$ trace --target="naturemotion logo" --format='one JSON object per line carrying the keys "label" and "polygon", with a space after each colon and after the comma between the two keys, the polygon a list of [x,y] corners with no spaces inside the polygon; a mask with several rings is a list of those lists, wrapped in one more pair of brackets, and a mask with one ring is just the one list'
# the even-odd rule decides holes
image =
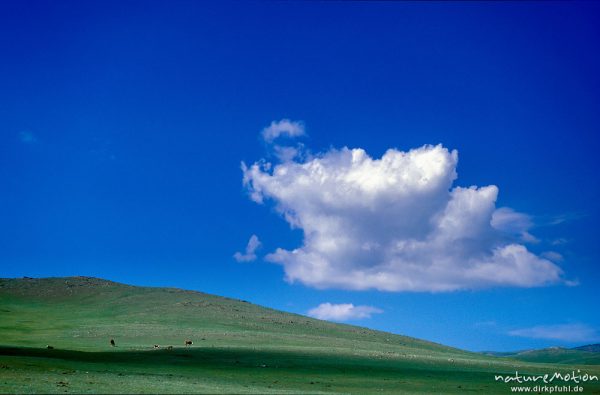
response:
{"label": "naturemotion logo", "polygon": [[586,373],[582,373],[579,368],[576,373],[573,369],[573,372],[563,374],[559,372],[555,372],[552,374],[526,375],[520,374],[516,370],[514,375],[495,375],[495,381],[500,381],[506,383],[517,383],[542,382],[546,384],[552,383],[553,381],[558,380],[565,382],[571,382],[576,384],[594,381],[598,381],[598,375],[590,375]]}

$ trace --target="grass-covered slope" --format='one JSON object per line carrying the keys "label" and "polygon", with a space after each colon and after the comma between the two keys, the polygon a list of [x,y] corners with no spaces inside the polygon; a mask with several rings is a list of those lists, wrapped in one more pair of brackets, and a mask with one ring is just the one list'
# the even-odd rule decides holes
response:
{"label": "grass-covered slope", "polygon": [[457,350],[428,342],[347,325],[341,325],[265,308],[247,302],[196,292],[170,288],[136,287],[88,277],[39,279],[0,279],[0,297],[2,318],[0,343],[32,347],[51,345],[57,348],[86,351],[107,350],[109,339],[114,338],[119,348],[143,350],[157,344],[164,346],[183,346],[184,339],[191,339],[197,347],[215,347],[307,348],[350,349],[368,352],[392,352],[402,350],[406,353],[429,350],[438,353],[461,353]]}
{"label": "grass-covered slope", "polygon": [[530,362],[559,363],[563,364],[600,365],[600,352],[588,351],[576,349],[569,349],[557,347],[543,349],[523,351],[508,355],[512,358]]}
{"label": "grass-covered slope", "polygon": [[[564,366],[537,364],[470,353],[429,342],[348,325],[336,324],[260,307],[247,302],[178,289],[134,287],[94,278],[74,277],[42,279],[0,279],[0,393],[25,392],[176,393],[461,393],[465,391],[488,393],[507,393],[509,385],[494,381],[494,374],[535,373],[564,370]],[[587,373],[600,375],[599,366],[587,366]],[[599,390],[598,382],[586,385],[586,392]],[[184,347],[184,339],[193,339],[193,347]],[[116,348],[109,345],[110,338],[115,338]]]}

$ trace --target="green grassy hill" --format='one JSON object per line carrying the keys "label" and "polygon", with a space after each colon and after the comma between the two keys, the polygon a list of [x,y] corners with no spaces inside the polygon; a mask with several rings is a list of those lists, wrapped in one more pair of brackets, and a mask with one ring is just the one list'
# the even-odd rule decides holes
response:
{"label": "green grassy hill", "polygon": [[575,349],[569,349],[558,347],[554,347],[544,349],[523,351],[511,354],[506,355],[523,361],[536,362],[555,363],[568,364],[593,365],[600,365],[600,353],[598,352]]}
{"label": "green grassy hill", "polygon": [[[134,287],[94,278],[72,277],[41,279],[0,279],[0,392],[115,393],[177,393],[461,393],[466,391],[488,393],[509,393],[510,385],[494,381],[494,374],[540,374],[579,368],[590,374],[600,375],[600,366],[561,366],[526,362],[471,353],[425,341],[349,325],[337,324],[257,306],[250,303],[196,292],[167,288]],[[586,393],[600,391],[598,381],[585,385]],[[194,340],[191,347],[184,347],[184,339]],[[115,338],[116,348],[109,345],[110,338]]]}

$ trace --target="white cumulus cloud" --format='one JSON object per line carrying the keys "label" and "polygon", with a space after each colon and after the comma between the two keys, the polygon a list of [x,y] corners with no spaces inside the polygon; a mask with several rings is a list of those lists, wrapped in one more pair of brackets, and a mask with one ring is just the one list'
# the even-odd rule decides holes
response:
{"label": "white cumulus cloud", "polygon": [[234,259],[238,262],[248,262],[256,260],[257,257],[255,251],[262,245],[259,239],[254,233],[250,238],[245,249],[245,253],[237,252],[233,255]]}
{"label": "white cumulus cloud", "polygon": [[443,147],[428,145],[405,152],[390,148],[380,159],[370,157],[364,149],[335,149],[300,160],[289,159],[275,165],[263,160],[248,166],[242,162],[243,180],[252,200],[258,203],[272,201],[276,209],[291,226],[303,230],[303,245],[291,250],[278,248],[265,259],[283,265],[288,282],[298,281],[315,288],[372,289],[388,291],[448,291],[498,286],[532,287],[562,281],[562,271],[556,264],[532,253],[523,244],[530,222],[527,216],[506,208],[496,209],[497,187],[493,185],[481,187],[453,187],[459,154]]}
{"label": "white cumulus cloud", "polygon": [[292,121],[288,119],[283,119],[279,121],[272,121],[270,125],[262,130],[262,135],[263,139],[268,143],[269,143],[281,136],[293,137],[297,137],[305,135],[305,129],[303,123],[296,121]]}
{"label": "white cumulus cloud", "polygon": [[352,304],[339,304],[323,303],[318,306],[308,311],[308,315],[315,318],[324,320],[343,321],[370,318],[372,314],[384,312],[383,310],[370,306],[355,306]]}
{"label": "white cumulus cloud", "polygon": [[591,342],[600,341],[600,337],[595,329],[585,324],[577,323],[573,323],[571,324],[543,325],[514,330],[509,332],[510,335],[515,336],[539,339],[556,340],[570,342]]}
{"label": "white cumulus cloud", "polygon": [[540,241],[527,231],[534,226],[530,216],[526,214],[518,212],[508,207],[502,207],[495,210],[492,216],[491,223],[492,227],[505,232],[513,234],[520,237],[523,242],[537,242]]}

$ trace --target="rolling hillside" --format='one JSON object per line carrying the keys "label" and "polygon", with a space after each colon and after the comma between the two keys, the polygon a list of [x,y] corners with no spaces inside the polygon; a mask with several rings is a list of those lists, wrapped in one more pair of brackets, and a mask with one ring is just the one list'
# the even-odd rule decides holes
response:
{"label": "rolling hillside", "polygon": [[600,365],[600,352],[597,351],[597,345],[589,345],[570,349],[559,347],[553,347],[542,349],[538,349],[513,352],[485,352],[484,354],[500,357],[508,357],[524,361],[536,362],[570,364],[591,365]]}
{"label": "rolling hillside", "polygon": [[132,349],[151,348],[154,344],[180,346],[186,338],[192,339],[198,347],[245,347],[253,344],[265,348],[318,348],[322,347],[374,351],[374,345],[396,348],[400,347],[406,352],[427,350],[438,353],[461,354],[458,350],[428,342],[347,325],[341,325],[265,308],[247,302],[190,291],[168,288],[136,287],[88,277],[75,278],[21,279],[0,280],[0,300],[2,304],[2,340],[7,344],[32,347],[40,347],[50,343],[57,348],[86,351],[106,350],[110,338],[115,338],[118,347]]}
{"label": "rolling hillside", "polygon": [[573,350],[578,350],[591,352],[600,353],[600,344],[588,344],[590,345],[586,345],[578,347],[573,348]]}
{"label": "rolling hillside", "polygon": [[[349,325],[337,324],[257,306],[250,303],[196,292],[170,288],[136,287],[88,277],[39,279],[0,279],[0,393],[22,392],[153,393],[459,393],[466,391],[488,393],[508,393],[510,385],[494,381],[494,374],[535,374],[567,370],[578,367],[541,364],[470,353],[430,342]],[[600,376],[600,366],[581,366],[581,370]],[[586,392],[600,391],[600,384],[586,384]],[[184,339],[194,340],[191,347],[184,347]],[[111,337],[116,341],[116,348],[109,345]]]}

